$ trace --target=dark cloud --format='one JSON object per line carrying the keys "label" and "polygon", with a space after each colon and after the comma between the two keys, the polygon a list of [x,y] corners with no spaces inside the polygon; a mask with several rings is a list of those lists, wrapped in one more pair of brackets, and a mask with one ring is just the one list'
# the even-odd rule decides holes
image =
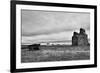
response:
{"label": "dark cloud", "polygon": [[[74,28],[76,29],[62,29],[50,30],[39,31],[30,33],[26,32],[24,32],[23,31],[22,36],[34,36],[45,35],[58,33],[63,32],[67,32],[72,31],[79,30],[79,28]],[[85,28],[86,31],[90,29],[91,28]]]}
{"label": "dark cloud", "polygon": [[[27,10],[23,10],[21,11],[22,17],[21,15],[22,19],[21,17],[22,21],[21,19],[22,23],[21,21],[22,25],[22,39],[23,43],[26,43],[28,40],[29,44],[31,39],[32,41],[32,39],[36,41],[37,40],[48,40],[53,39],[53,40],[57,38],[58,39],[62,39],[65,37],[58,37],[60,36],[63,34],[59,34],[65,32],[67,33],[65,35],[64,33],[63,36],[66,36],[66,39],[72,36],[73,35],[71,35],[73,31],[79,30],[81,28],[87,29],[85,30],[88,31],[90,30],[90,14],[88,13],[84,13],[68,12],[59,12],[47,11],[43,11]],[[45,36],[42,36],[43,35]]]}

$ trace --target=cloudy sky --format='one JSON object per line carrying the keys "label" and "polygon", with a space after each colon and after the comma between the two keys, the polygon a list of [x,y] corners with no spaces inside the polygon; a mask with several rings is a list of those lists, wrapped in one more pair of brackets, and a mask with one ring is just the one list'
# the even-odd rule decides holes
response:
{"label": "cloudy sky", "polygon": [[88,34],[88,38],[89,38],[90,32],[90,14],[88,13],[68,12],[60,12],[48,11],[44,11],[28,10],[21,10],[21,13],[22,17],[21,15],[22,31],[22,38],[21,43],[24,44],[29,44],[41,42],[45,42],[60,41],[67,41],[71,40],[74,30],[75,31],[79,32],[80,27],[81,28],[84,28],[85,29],[87,34]]}

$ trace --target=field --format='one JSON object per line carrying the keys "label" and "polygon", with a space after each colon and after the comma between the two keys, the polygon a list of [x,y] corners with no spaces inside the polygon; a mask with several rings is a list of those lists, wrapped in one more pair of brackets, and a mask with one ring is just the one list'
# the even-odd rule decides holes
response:
{"label": "field", "polygon": [[22,63],[35,62],[40,62],[55,61],[62,61],[77,60],[86,60],[90,59],[90,46],[68,46],[65,45],[61,46],[42,46],[38,47],[41,49],[39,50],[35,51],[37,50],[29,51],[30,50],[26,47],[22,48],[21,51],[21,61]]}

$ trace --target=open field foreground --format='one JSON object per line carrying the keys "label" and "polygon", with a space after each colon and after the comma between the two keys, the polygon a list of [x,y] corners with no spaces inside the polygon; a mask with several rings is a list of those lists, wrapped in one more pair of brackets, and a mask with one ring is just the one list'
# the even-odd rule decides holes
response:
{"label": "open field foreground", "polygon": [[40,46],[39,48],[41,49],[36,51],[36,50],[31,51],[33,50],[29,51],[29,49],[28,48],[24,49],[21,49],[21,61],[22,63],[35,62],[39,62],[54,61],[61,61],[76,60],[86,60],[90,59],[90,46]]}

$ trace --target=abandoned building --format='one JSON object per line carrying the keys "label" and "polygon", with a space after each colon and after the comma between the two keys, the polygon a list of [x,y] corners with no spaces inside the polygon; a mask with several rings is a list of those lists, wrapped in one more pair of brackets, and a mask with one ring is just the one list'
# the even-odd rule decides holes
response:
{"label": "abandoned building", "polygon": [[28,47],[30,51],[33,50],[39,50],[39,48],[40,44],[31,44],[33,45],[29,45]]}
{"label": "abandoned building", "polygon": [[88,37],[86,33],[85,34],[85,29],[81,28],[80,27],[80,32],[79,33],[75,32],[73,33],[72,40],[72,45],[75,46],[80,46],[89,45],[88,41]]}

